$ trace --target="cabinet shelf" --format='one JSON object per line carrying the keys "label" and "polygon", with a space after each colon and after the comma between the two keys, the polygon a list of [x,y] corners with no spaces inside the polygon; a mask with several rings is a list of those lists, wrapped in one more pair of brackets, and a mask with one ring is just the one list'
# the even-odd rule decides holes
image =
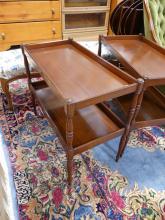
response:
{"label": "cabinet shelf", "polygon": [[65,27],[66,31],[68,29],[87,28],[96,27],[101,27],[105,26],[105,21],[106,13],[104,12],[100,13],[94,13],[72,14],[66,14],[65,17]]}
{"label": "cabinet shelf", "polygon": [[64,33],[63,37],[65,38],[65,34],[68,37],[73,37],[74,33],[77,32],[78,37],[78,33],[82,33],[82,29],[84,33],[84,36],[88,36],[90,34],[94,35],[91,32],[95,33],[95,36],[98,36],[98,34],[102,34],[99,31],[101,31],[103,35],[104,34],[106,34],[108,29],[108,24],[110,5],[110,1],[108,0],[63,0],[62,16],[63,20],[63,33]]}

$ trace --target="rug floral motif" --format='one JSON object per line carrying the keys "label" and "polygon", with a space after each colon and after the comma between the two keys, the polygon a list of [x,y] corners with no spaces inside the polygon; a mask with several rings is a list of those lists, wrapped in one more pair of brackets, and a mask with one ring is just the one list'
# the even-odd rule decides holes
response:
{"label": "rug floral motif", "polygon": [[[22,90],[13,96],[15,111],[13,112],[8,111],[5,94],[2,94],[2,100],[0,103],[0,121],[10,158],[17,197],[19,215],[21,220],[61,220],[65,219],[78,220],[86,220],[90,219],[101,220],[107,219],[118,220],[144,220],[152,219],[154,220],[165,219],[165,191],[157,192],[151,189],[140,190],[136,184],[133,189],[127,191],[126,189],[129,184],[128,180],[117,171],[113,172],[108,168],[103,166],[97,161],[93,159],[91,151],[82,154],[74,158],[74,176],[71,190],[67,185],[66,158],[65,153],[59,141],[48,122],[42,115],[41,109],[38,107],[40,117],[36,117],[33,112],[30,94],[26,87],[22,86]],[[129,144],[136,147],[140,146],[142,142],[145,149],[154,150],[157,148],[163,150],[164,136],[164,129],[159,127],[153,127],[139,130],[132,133]]]}
{"label": "rug floral motif", "polygon": [[132,147],[142,147],[147,150],[152,152],[156,150],[157,149],[159,149],[163,151],[165,150],[165,129],[164,127],[154,126],[152,127],[147,127],[142,129],[138,129],[134,131],[131,133],[131,137],[129,140],[128,145]]}

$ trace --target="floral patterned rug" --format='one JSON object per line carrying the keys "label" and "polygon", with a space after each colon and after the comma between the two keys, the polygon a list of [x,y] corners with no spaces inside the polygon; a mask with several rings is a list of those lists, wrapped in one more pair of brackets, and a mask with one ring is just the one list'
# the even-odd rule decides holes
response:
{"label": "floral patterned rug", "polygon": [[[15,112],[8,111],[5,94],[1,94],[0,107],[0,122],[6,143],[12,168],[17,198],[19,216],[21,220],[63,220],[67,219],[76,220],[87,220],[91,219],[98,220],[110,219],[115,220],[153,220],[165,219],[165,191],[157,192],[151,189],[140,190],[136,184],[129,192],[126,188],[129,184],[128,180],[117,171],[112,171],[107,167],[101,165],[98,161],[93,158],[91,151],[82,154],[74,158],[74,179],[71,191],[67,186],[66,175],[66,156],[64,151],[48,122],[42,115],[41,109],[38,107],[40,117],[36,117],[33,113],[30,95],[24,80],[18,91],[18,82],[13,84],[11,89],[15,93],[13,97],[15,109]],[[156,127],[138,130],[132,133],[129,144],[135,147],[142,146],[147,150],[153,151],[156,147],[164,151],[164,140],[165,132],[163,128]]]}

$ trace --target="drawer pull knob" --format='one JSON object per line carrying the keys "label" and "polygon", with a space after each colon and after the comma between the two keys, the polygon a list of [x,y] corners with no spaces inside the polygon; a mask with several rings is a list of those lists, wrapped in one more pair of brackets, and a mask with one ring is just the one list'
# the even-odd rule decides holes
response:
{"label": "drawer pull knob", "polygon": [[1,33],[0,35],[0,39],[3,40],[5,40],[5,33]]}
{"label": "drawer pull knob", "polygon": [[53,27],[52,32],[55,36],[56,32],[55,27],[54,29]]}
{"label": "drawer pull knob", "polygon": [[51,9],[52,15],[55,15],[55,9],[53,8]]}

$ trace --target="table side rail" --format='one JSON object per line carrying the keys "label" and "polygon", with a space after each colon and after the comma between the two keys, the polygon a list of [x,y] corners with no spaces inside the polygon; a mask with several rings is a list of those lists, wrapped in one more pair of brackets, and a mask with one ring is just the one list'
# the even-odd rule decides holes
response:
{"label": "table side rail", "polygon": [[119,126],[121,127],[125,127],[125,125],[126,125],[124,121],[115,114],[105,103],[100,103],[96,105],[109,117]]}
{"label": "table side rail", "polygon": [[124,128],[121,128],[121,129],[117,131],[110,134],[104,135],[106,136],[99,137],[89,142],[79,146],[75,148],[74,149],[75,155],[78,154],[79,154],[92,148],[93,147],[106,142],[112,139],[121,135],[122,135],[123,131],[124,133]]}
{"label": "table side rail", "polygon": [[152,79],[150,78],[145,77],[144,80],[145,82],[144,87],[146,88],[151,86],[164,85],[165,85],[165,77],[160,78],[156,78],[156,74],[154,79],[153,77]]}
{"label": "table side rail", "polygon": [[137,121],[133,124],[133,128],[139,128],[151,126],[158,126],[165,125],[165,118],[161,118],[159,119],[155,119],[144,121]]}
{"label": "table side rail", "polygon": [[47,47],[56,46],[62,45],[66,44],[71,43],[72,40],[70,39],[68,39],[66,40],[50,41],[45,41],[38,43],[33,44],[35,43],[24,44],[22,45],[24,48],[24,50],[28,52],[28,55],[29,53],[32,58],[32,56],[30,52],[30,50],[35,49],[39,49]]}
{"label": "table side rail", "polygon": [[146,43],[150,46],[158,51],[164,55],[165,55],[165,49],[157,44],[157,43],[147,39],[144,37],[143,36],[142,41]]}
{"label": "table side rail", "polygon": [[140,34],[138,35],[117,35],[107,36],[101,35],[99,36],[103,41],[103,39],[108,40],[140,40],[144,37]]}
{"label": "table side rail", "polygon": [[115,90],[112,92],[104,94],[100,96],[93,97],[87,100],[81,100],[83,101],[72,103],[75,105],[75,109],[80,109],[88,106],[97,104],[105,101],[109,101],[111,99],[122,96],[132,93],[136,92],[137,90],[137,85],[139,84],[133,83],[135,84],[127,85],[123,86],[123,88],[119,90]]}
{"label": "table side rail", "polygon": [[[101,37],[101,43],[110,51],[112,51],[115,56],[124,67],[126,67],[127,71],[132,73],[130,74],[134,76],[133,77],[137,78],[141,77],[137,71],[128,63],[130,62],[127,62],[121,54],[112,46],[106,41],[106,37]],[[111,36],[114,37],[116,36]],[[108,38],[109,40],[109,37]]]}
{"label": "table side rail", "polygon": [[[43,74],[43,70],[42,72],[43,67],[41,65],[34,61],[35,60],[27,48],[23,45],[23,47],[24,53],[27,59],[27,61],[29,56],[32,59],[36,65],[36,68],[39,72],[41,76],[52,90],[53,92],[63,100],[64,104],[65,105],[66,105],[68,100],[65,99],[60,91],[56,86],[47,76],[48,75]],[[30,70],[30,75],[31,77],[32,73]],[[57,42],[60,43],[61,43],[61,41]],[[52,42],[49,44],[52,45]],[[28,60],[28,65],[29,65],[29,61]]]}

